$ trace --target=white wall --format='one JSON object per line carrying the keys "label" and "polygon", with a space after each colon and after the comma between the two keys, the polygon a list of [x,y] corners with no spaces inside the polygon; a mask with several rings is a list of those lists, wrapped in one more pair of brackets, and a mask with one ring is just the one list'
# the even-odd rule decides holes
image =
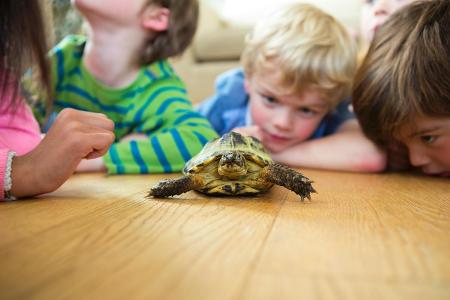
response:
{"label": "white wall", "polygon": [[235,24],[248,25],[252,25],[255,21],[276,8],[287,3],[298,2],[310,3],[315,5],[334,16],[342,22],[347,25],[354,28],[358,28],[359,24],[359,18],[362,5],[362,0],[207,0],[215,7],[224,20],[229,21]]}

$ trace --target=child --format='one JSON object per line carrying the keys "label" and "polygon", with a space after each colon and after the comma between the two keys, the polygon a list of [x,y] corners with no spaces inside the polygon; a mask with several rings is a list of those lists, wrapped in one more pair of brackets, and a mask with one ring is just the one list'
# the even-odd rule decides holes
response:
{"label": "child", "polygon": [[354,171],[381,171],[385,163],[384,154],[375,147],[361,132],[356,121],[348,110],[349,101],[341,101],[349,94],[356,63],[356,47],[342,25],[329,15],[311,5],[295,4],[280,11],[272,17],[257,24],[246,42],[246,46],[242,55],[243,70],[232,70],[222,75],[217,82],[217,94],[199,106],[199,111],[209,119],[216,130],[221,134],[233,130],[259,138],[276,161],[295,167],[299,166],[317,168]]}
{"label": "child", "polygon": [[0,18],[1,22],[0,31],[0,98],[0,201],[12,200],[16,197],[30,196],[50,192],[58,188],[74,171],[76,167],[83,158],[93,158],[103,155],[114,140],[113,127],[114,123],[103,115],[78,111],[69,109],[62,112],[45,138],[41,142],[39,127],[30,110],[23,100],[18,83],[26,62],[36,59],[44,85],[48,85],[49,74],[45,54],[47,50],[44,26],[38,1],[18,0],[2,0],[0,4]]}
{"label": "child", "polygon": [[[408,6],[394,14],[377,32],[366,57],[356,76],[353,98],[353,105],[357,116],[366,135],[379,145],[389,149],[398,144],[405,146],[409,155],[410,163],[428,175],[450,176],[450,49],[449,31],[450,25],[450,2],[446,0],[436,0],[428,2],[421,2]],[[395,152],[393,154],[394,165],[397,165]]]}
{"label": "child", "polygon": [[363,42],[369,45],[375,33],[386,20],[395,12],[401,8],[417,0],[364,0],[361,18],[361,35]]}
{"label": "child", "polygon": [[[108,1],[74,0],[73,3],[87,22],[89,39],[81,36],[69,36],[56,46],[51,55],[53,67],[54,101],[54,109],[57,113],[64,108],[70,107],[93,112],[103,112],[115,122],[116,141],[104,157],[89,161],[85,161],[78,167],[78,171],[106,171],[113,174],[175,172],[181,170],[187,160],[200,151],[207,141],[217,136],[206,119],[194,111],[186,93],[185,86],[166,59],[182,53],[189,44],[196,30],[198,11],[198,3],[194,0],[179,0],[175,1],[157,0]],[[38,108],[35,112],[41,124],[44,124],[43,110]]]}

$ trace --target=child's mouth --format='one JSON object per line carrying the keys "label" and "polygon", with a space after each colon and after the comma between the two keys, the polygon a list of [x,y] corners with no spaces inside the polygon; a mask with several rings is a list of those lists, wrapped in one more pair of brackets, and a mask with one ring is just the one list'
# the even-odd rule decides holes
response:
{"label": "child's mouth", "polygon": [[270,140],[274,142],[285,142],[289,140],[290,139],[276,134],[273,134],[266,132],[266,134],[269,139]]}
{"label": "child's mouth", "polygon": [[436,172],[427,172],[423,170],[423,173],[430,176],[441,177],[450,177],[450,171]]}

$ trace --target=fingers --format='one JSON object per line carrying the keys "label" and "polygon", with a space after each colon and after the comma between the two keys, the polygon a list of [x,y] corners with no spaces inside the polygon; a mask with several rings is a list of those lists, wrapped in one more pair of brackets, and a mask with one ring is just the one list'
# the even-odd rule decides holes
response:
{"label": "fingers", "polygon": [[241,134],[246,136],[251,135],[252,135],[256,132],[257,128],[257,126],[245,126],[247,127],[242,127],[234,128],[233,131]]}
{"label": "fingers", "polygon": [[113,133],[108,131],[103,131],[105,132],[98,132],[91,134],[89,144],[91,148],[90,151],[82,158],[88,159],[92,159],[97,158],[102,156],[107,152],[111,145],[114,141],[115,137]]}
{"label": "fingers", "polygon": [[73,109],[63,109],[60,113],[46,136],[46,142],[54,145],[53,147],[58,148],[60,152],[67,156],[72,158],[78,164],[79,160],[86,158],[94,158],[104,155],[114,141],[114,122],[103,114],[81,111]]}
{"label": "fingers", "polygon": [[114,131],[114,123],[103,114],[85,112],[72,109],[64,109],[58,116],[48,132],[37,147],[27,154],[16,160],[14,177],[17,196],[23,196],[32,195],[49,192],[54,190],[64,183],[73,173],[83,158],[95,158],[103,156],[108,150],[115,139]]}
{"label": "fingers", "polygon": [[247,136],[252,136],[261,140],[262,136],[261,130],[259,126],[255,125],[251,125],[253,126],[250,126],[234,128],[233,131],[241,134]]}
{"label": "fingers", "polygon": [[68,108],[61,111],[58,116],[56,121],[67,123],[68,121],[73,122],[79,122],[89,126],[91,126],[106,129],[104,130],[114,131],[114,122],[105,115],[101,113],[97,113],[82,111]]}
{"label": "fingers", "polygon": [[97,126],[93,126],[89,124],[76,122],[77,123],[70,126],[70,137],[65,137],[68,148],[77,153],[77,156],[81,159],[87,159],[96,158],[104,155],[108,150],[115,139],[114,132]]}

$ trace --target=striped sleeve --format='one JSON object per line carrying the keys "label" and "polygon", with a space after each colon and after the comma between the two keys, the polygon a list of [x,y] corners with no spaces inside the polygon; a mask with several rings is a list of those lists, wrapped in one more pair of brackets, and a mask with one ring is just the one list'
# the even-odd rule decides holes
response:
{"label": "striped sleeve", "polygon": [[179,172],[190,158],[199,152],[207,142],[218,136],[206,119],[194,110],[185,91],[176,80],[170,79],[155,85],[143,105],[136,110],[130,123],[137,124],[134,131],[146,135],[148,139],[115,143],[104,157],[104,161],[109,173],[113,174],[146,173],[164,173]]}
{"label": "striped sleeve", "polygon": [[[48,55],[50,59],[51,67],[51,85],[53,88],[53,96],[58,97],[61,92],[64,88],[63,83],[67,76],[70,70],[79,64],[81,60],[81,52],[86,38],[82,36],[69,35],[63,39],[60,43],[50,50]],[[33,113],[40,125],[44,128],[46,119],[46,106],[44,94],[42,88],[37,86],[32,76],[26,76],[24,84],[27,93],[31,99]],[[57,98],[53,99],[53,104],[57,104],[58,100]],[[55,110],[56,106],[57,105],[53,105]]]}

